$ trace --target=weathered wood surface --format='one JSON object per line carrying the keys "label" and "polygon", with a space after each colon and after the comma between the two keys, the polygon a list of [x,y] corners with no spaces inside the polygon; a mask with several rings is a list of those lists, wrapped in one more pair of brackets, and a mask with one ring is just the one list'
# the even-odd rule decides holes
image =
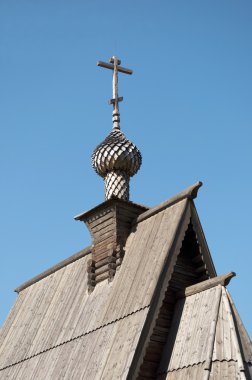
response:
{"label": "weathered wood surface", "polygon": [[162,211],[168,207],[177,203],[184,199],[193,199],[197,197],[197,193],[199,189],[202,185],[202,182],[199,181],[193,185],[187,188],[181,192],[172,197],[156,206],[144,212],[137,218],[136,223],[138,223],[148,218],[153,215]]}
{"label": "weathered wood surface", "polygon": [[204,370],[203,365],[202,363],[197,364],[199,365],[191,366],[166,373],[161,374],[156,377],[157,380],[204,380],[204,376],[205,374]]}
{"label": "weathered wood surface", "polygon": [[235,317],[236,325],[237,328],[240,336],[242,337],[241,342],[242,346],[242,350],[244,354],[244,357],[245,361],[251,363],[251,379],[252,377],[252,343],[248,334],[245,328],[237,310],[231,296],[227,290],[226,291],[227,295],[230,303],[232,307],[232,311]]}
{"label": "weathered wood surface", "polygon": [[[102,332],[105,325],[118,323],[116,321],[125,317],[130,320],[130,314],[138,312],[144,308],[148,309],[167,255],[172,253],[170,249],[185,207],[187,200],[184,200],[145,220],[134,227],[126,243],[126,253],[119,272],[111,283],[103,282],[98,283],[92,294],[88,295],[87,288],[87,262],[92,258],[90,254],[62,268],[21,291],[17,304],[3,328],[1,332],[0,368],[22,361],[34,356],[33,363],[37,360],[41,352],[47,351],[51,361],[55,361],[54,354],[55,347],[95,330]],[[121,362],[130,360],[127,353],[119,352],[122,356]],[[127,331],[121,337],[121,344],[124,340],[131,339]],[[143,329],[144,320],[140,320],[138,329]],[[90,333],[89,344],[91,345],[93,341]],[[131,359],[134,352],[132,347]],[[100,364],[97,358],[96,365]]]}
{"label": "weathered wood surface", "polygon": [[62,268],[72,263],[73,262],[78,260],[84,256],[89,255],[91,252],[91,246],[88,247],[78,252],[66,259],[60,262],[54,266],[38,275],[21,285],[15,289],[15,292],[19,293],[20,292],[26,288],[48,276]]}
{"label": "weathered wood surface", "polygon": [[159,375],[158,379],[172,379],[181,380],[186,378],[190,375],[192,379],[198,380],[205,379],[211,379],[222,380],[223,378],[232,379],[250,379],[249,374],[249,365],[244,359],[246,356],[243,350],[242,342],[244,338],[236,328],[237,322],[234,313],[232,309],[232,305],[229,301],[226,288],[219,284],[219,285],[191,295],[184,299],[179,299],[176,308],[176,313],[171,327],[172,333],[169,337],[165,349],[162,362],[159,369]]}
{"label": "weathered wood surface", "polygon": [[[171,325],[170,305],[174,303],[174,293],[206,276],[214,276],[215,272],[198,218],[191,205],[192,201],[185,197],[151,214],[134,225],[126,242],[125,256],[119,271],[112,282],[102,281],[97,284],[93,292],[88,296],[87,279],[87,265],[91,258],[91,254],[87,254],[51,272],[47,271],[45,275],[31,283],[20,292],[17,302],[1,331],[0,340],[0,379],[52,379],[57,378],[74,379],[126,379],[134,365],[137,369],[138,361],[144,357],[145,343],[150,341],[150,348],[142,378],[153,370],[153,361],[159,360],[168,329],[170,331],[160,371],[160,379],[183,379],[188,378],[202,380],[211,373],[205,369],[207,359],[214,355],[225,363],[231,352],[230,367],[228,374],[234,374],[242,368],[241,361],[237,354],[237,342],[244,341],[245,334],[241,322],[230,323],[230,317],[236,315],[229,301],[218,308],[215,287],[179,300],[175,310],[176,314]],[[201,249],[191,256],[189,262],[178,257],[186,229],[190,220],[197,233],[197,239],[201,244]],[[107,271],[112,270],[102,252],[97,263],[88,266],[90,276],[95,273],[92,266],[98,270],[99,276],[103,275],[102,266],[107,266]],[[216,309],[225,314],[229,310],[229,319],[224,322],[219,313],[216,325],[212,330],[213,344],[207,338],[216,315]],[[219,347],[218,342],[229,340],[232,348],[230,352]],[[241,357],[251,357],[251,348],[247,341],[241,347],[249,351]],[[228,328],[232,327],[235,334],[239,325],[239,338],[228,335]],[[98,217],[89,221],[95,226],[99,224]],[[173,291],[165,294],[169,282]],[[173,325],[174,321],[180,322],[180,313],[182,317],[180,325]],[[211,362],[211,372],[218,365]],[[102,217],[104,221],[109,220],[105,213]],[[197,267],[202,267],[203,272],[195,271]],[[226,293],[221,292],[221,302]],[[129,222],[126,214],[125,225]],[[189,241],[190,250],[194,247]],[[116,262],[121,257],[115,256]],[[178,333],[181,339],[176,340]],[[246,371],[246,363],[242,363]],[[172,357],[172,361],[166,359]]]}
{"label": "weathered wood surface", "polygon": [[201,254],[203,255],[206,266],[210,275],[210,277],[214,277],[217,276],[217,275],[213,261],[211,256],[205,236],[198,215],[196,208],[193,202],[194,201],[190,202],[191,214],[192,221],[193,227],[195,230],[197,234],[197,240],[198,238],[199,245],[201,248]]}
{"label": "weathered wood surface", "polygon": [[[107,267],[107,263],[105,261],[102,275],[96,273],[97,270],[96,263],[102,263],[106,258],[115,257],[119,259],[117,262],[117,268],[121,265],[124,255],[124,247],[128,236],[132,228],[132,222],[146,209],[141,206],[135,204],[131,202],[120,201],[113,198],[112,200],[105,202],[97,208],[95,208],[88,212],[76,218],[86,223],[92,237],[92,259],[94,263],[92,267],[92,272],[93,274],[88,276],[88,283],[89,291],[92,292],[97,283],[107,279],[111,280],[115,274],[116,270],[116,267],[114,271]],[[90,265],[88,268],[90,274]]]}
{"label": "weathered wood surface", "polygon": [[[166,259],[161,269],[160,274],[152,300],[144,329],[135,355],[129,373],[129,378],[135,378],[135,374],[139,374],[140,369],[144,359],[145,354],[151,338],[152,333],[156,325],[156,321],[163,302],[169,281],[170,281],[174,266],[180,251],[185,232],[190,221],[190,210],[188,201],[182,202],[184,205],[183,214],[176,229],[176,233],[167,252]],[[166,239],[164,234],[160,239],[160,246],[159,250],[162,250],[162,243]],[[167,214],[164,214],[164,219],[161,224],[166,224],[167,220]],[[152,342],[151,346],[157,346],[156,342]],[[158,218],[159,213],[153,216]]]}
{"label": "weathered wood surface", "polygon": [[[109,69],[114,70],[114,65],[106,62],[100,61],[98,61],[97,64],[97,66],[103,67]],[[126,68],[125,68],[121,66],[117,66],[118,73],[119,72],[121,72],[126,74],[131,75],[133,74],[133,70]]]}
{"label": "weathered wood surface", "polygon": [[177,297],[186,297],[203,291],[219,285],[227,286],[230,281],[236,274],[233,272],[228,272],[226,274],[212,278],[207,280],[185,288],[185,289],[177,293]]}
{"label": "weathered wood surface", "polygon": [[90,332],[86,335],[79,336],[74,340],[66,342],[50,350],[44,351],[33,357],[18,364],[8,368],[0,372],[0,376],[1,380],[11,379],[20,380],[37,379],[35,380],[58,379],[67,379],[75,380],[86,379],[99,380],[104,379],[108,380],[115,379],[125,379],[130,365],[130,358],[134,352],[147,312],[146,308],[130,316],[110,324],[100,329]]}
{"label": "weathered wood surface", "polygon": [[[93,208],[74,217],[75,220],[83,220],[90,217],[95,213],[97,212],[98,215],[98,211],[108,207],[112,204],[114,203],[115,199],[109,199]],[[137,204],[133,202],[126,201],[121,199],[116,199],[116,202],[122,206],[120,207],[126,206],[126,209],[129,203],[134,206],[135,206],[140,209],[142,209],[143,212],[149,209],[148,207],[141,204]]]}
{"label": "weathered wood surface", "polygon": [[[146,352],[136,380],[139,380],[148,374],[149,377],[155,378],[157,373],[158,367],[162,357],[163,350],[169,334],[174,313],[174,310],[177,299],[177,294],[182,291],[184,294],[184,289],[190,285],[197,283],[201,277],[196,269],[204,264],[203,257],[200,253],[200,247],[198,246],[197,237],[190,221],[188,218],[188,226],[187,226],[180,251],[173,269],[172,275],[161,306],[158,315],[155,319],[155,326],[146,349]],[[192,261],[194,257],[198,257],[200,254],[201,261],[197,260],[196,262]]]}

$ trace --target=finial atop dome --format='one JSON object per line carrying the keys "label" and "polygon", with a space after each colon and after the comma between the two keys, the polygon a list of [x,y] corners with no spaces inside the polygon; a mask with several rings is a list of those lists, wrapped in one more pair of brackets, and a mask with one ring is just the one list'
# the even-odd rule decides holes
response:
{"label": "finial atop dome", "polygon": [[97,65],[101,67],[113,70],[112,94],[113,98],[109,100],[109,104],[113,104],[113,110],[112,117],[113,125],[113,129],[120,129],[120,121],[119,104],[123,99],[123,97],[119,97],[118,94],[118,72],[120,72],[131,75],[134,72],[131,70],[120,66],[121,62],[119,58],[115,56],[114,56],[110,59],[110,63],[108,63],[100,61],[97,62]]}
{"label": "finial atop dome", "polygon": [[125,200],[129,200],[129,180],[140,168],[142,160],[141,154],[137,147],[133,143],[126,139],[125,135],[120,130],[120,125],[119,102],[123,100],[123,98],[118,96],[118,72],[129,74],[133,73],[131,69],[124,68],[120,66],[121,61],[117,57],[113,56],[110,60],[110,63],[107,63],[99,61],[96,65],[113,70],[113,98],[108,102],[113,105],[113,127],[112,131],[102,143],[97,146],[92,155],[92,165],[97,173],[105,179],[105,193],[106,199],[117,198]]}

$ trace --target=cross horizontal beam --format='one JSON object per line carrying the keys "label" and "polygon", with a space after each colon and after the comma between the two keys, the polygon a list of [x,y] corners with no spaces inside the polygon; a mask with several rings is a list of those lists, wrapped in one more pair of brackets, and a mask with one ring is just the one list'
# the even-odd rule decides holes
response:
{"label": "cross horizontal beam", "polygon": [[[114,70],[114,65],[112,64],[101,61],[98,61],[97,64],[97,66],[103,67],[109,69]],[[133,70],[129,69],[119,66],[117,66],[117,71],[120,72],[131,75],[132,73],[133,75]]]}
{"label": "cross horizontal beam", "polygon": [[119,102],[123,101],[123,97],[118,97],[117,99],[113,99],[115,98],[108,100],[110,101],[108,101],[110,105],[113,104],[113,105],[117,102],[115,101]]}

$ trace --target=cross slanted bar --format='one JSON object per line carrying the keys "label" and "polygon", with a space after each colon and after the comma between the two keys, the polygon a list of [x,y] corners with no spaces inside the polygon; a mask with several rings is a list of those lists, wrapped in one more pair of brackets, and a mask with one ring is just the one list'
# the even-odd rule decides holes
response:
{"label": "cross slanted bar", "polygon": [[97,63],[98,66],[112,70],[113,70],[112,94],[113,98],[109,101],[109,104],[113,104],[113,111],[112,115],[113,125],[113,129],[120,129],[120,119],[119,106],[119,102],[123,100],[123,97],[119,97],[118,94],[118,72],[119,72],[131,75],[134,72],[130,69],[120,66],[121,62],[116,56],[114,56],[110,59],[110,63],[99,61]]}

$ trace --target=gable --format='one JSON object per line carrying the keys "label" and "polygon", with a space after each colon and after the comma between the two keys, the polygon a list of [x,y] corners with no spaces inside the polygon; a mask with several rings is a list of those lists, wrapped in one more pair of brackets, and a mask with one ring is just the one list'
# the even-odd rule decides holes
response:
{"label": "gable", "polygon": [[[15,378],[30,378],[39,372],[41,380],[47,377],[47,367],[53,372],[62,365],[63,376],[71,367],[74,374],[89,370],[89,362],[94,367],[99,367],[105,378],[110,378],[105,376],[107,369],[116,366],[117,373],[127,374],[149,310],[150,304],[168,253],[172,250],[174,240],[177,235],[180,225],[189,209],[188,199],[185,199],[135,225],[127,240],[124,259],[119,271],[111,282],[104,281],[98,284],[92,293],[88,295],[88,290],[86,278],[87,263],[89,259],[89,254],[71,263],[21,290],[17,302],[1,332],[0,365],[0,375],[3,380],[15,372]],[[102,363],[97,351],[104,347]],[[88,352],[79,350],[81,346],[88,347]],[[117,347],[117,354],[113,355],[113,347]],[[114,335],[108,332],[114,330]]]}
{"label": "gable", "polygon": [[[203,281],[215,275],[215,270],[211,263],[211,258],[206,242],[202,246],[198,243],[203,241],[202,230],[198,218],[192,211],[194,206],[190,201],[187,212],[183,219],[178,240],[175,249],[171,250],[167,257],[169,263],[164,270],[164,275],[163,282],[157,295],[160,299],[158,306],[155,304],[155,310],[152,316],[153,321],[152,325],[147,327],[148,335],[142,343],[141,352],[139,355],[138,362],[134,376],[138,379],[156,378],[158,368],[161,360],[164,347],[167,340],[170,334],[172,321],[177,300],[177,294],[183,292],[186,287]],[[197,236],[199,231],[200,237]]]}
{"label": "gable", "polygon": [[[192,378],[195,374],[205,373],[206,358],[197,364],[190,352],[189,365],[174,365],[172,349],[179,346],[171,341],[175,331],[179,333],[181,325],[174,327],[174,322],[183,316],[184,309],[181,305],[189,300],[189,296],[183,292],[194,284],[207,283],[206,279],[215,277],[216,273],[198,216],[189,192],[185,191],[170,200],[141,214],[133,225],[125,246],[125,257],[113,280],[98,283],[92,293],[88,295],[87,268],[91,253],[88,249],[83,256],[75,256],[72,262],[68,260],[42,275],[18,288],[20,293],[17,301],[1,332],[0,341],[0,377],[20,379],[46,379],[59,373],[62,377],[75,379],[84,378],[110,379],[112,373],[113,377],[133,379],[157,378],[157,370],[161,379],[188,376]],[[245,361],[243,360],[244,370],[249,372],[251,360],[251,343],[233,305],[231,311],[235,318],[235,325]],[[210,347],[216,347],[216,359],[211,362],[211,369],[215,371],[223,371],[228,360],[218,359],[217,340]],[[218,296],[214,296],[209,305],[209,318],[204,335],[209,334],[209,323],[216,310],[213,306]],[[232,371],[237,371],[238,357],[229,360]],[[204,321],[204,298],[199,305],[201,320]],[[198,331],[191,329],[192,336],[199,335]],[[207,297],[215,291],[207,289]],[[187,346],[180,339],[181,349]],[[189,326],[184,324],[184,331],[189,331]],[[189,309],[194,312],[194,306],[189,304]],[[177,299],[185,296],[183,303]]]}
{"label": "gable", "polygon": [[[170,335],[167,341],[159,371],[158,379],[174,379],[181,380],[186,378],[199,379],[215,379],[220,380],[224,378],[233,379],[251,379],[251,349],[245,353],[240,342],[244,340],[237,327],[237,321],[233,312],[231,303],[226,288],[220,284],[211,288],[181,299],[177,302]],[[250,360],[245,359],[250,352]]]}

